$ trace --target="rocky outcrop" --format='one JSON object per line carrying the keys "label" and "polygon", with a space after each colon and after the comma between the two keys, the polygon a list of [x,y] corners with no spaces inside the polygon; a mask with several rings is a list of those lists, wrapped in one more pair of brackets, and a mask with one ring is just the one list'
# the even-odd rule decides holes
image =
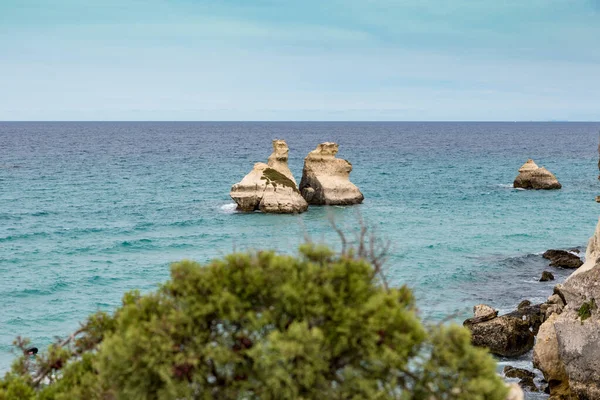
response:
{"label": "rocky outcrop", "polygon": [[538,392],[539,390],[534,381],[535,375],[534,373],[525,369],[510,366],[506,366],[503,370],[505,377],[509,378],[513,378],[520,379],[519,386],[531,392]]}
{"label": "rocky outcrop", "polygon": [[542,317],[540,307],[540,305],[531,306],[527,305],[522,306],[519,310],[501,316],[497,316],[497,312],[490,307],[483,305],[479,305],[474,307],[475,317],[465,320],[463,325],[471,331],[471,342],[476,346],[488,348],[491,353],[501,356],[510,357],[518,356],[526,353],[533,348],[534,342],[534,336],[540,326]]}
{"label": "rocky outcrop", "polygon": [[268,160],[269,164],[256,163],[252,171],[243,178],[241,182],[233,185],[230,194],[231,198],[236,202],[238,211],[252,211],[259,210],[266,213],[300,213],[307,210],[308,205],[300,193],[289,169],[287,163],[289,149],[283,140],[274,140],[273,145],[273,152]]}
{"label": "rocky outcrop", "polygon": [[519,170],[519,174],[514,181],[513,185],[515,188],[532,189],[559,189],[562,187],[554,175],[549,171],[543,167],[538,167],[533,160],[529,159]]}
{"label": "rocky outcrop", "polygon": [[600,399],[600,314],[597,304],[600,300],[600,265],[598,258],[600,235],[600,222],[594,236],[590,241],[586,253],[586,262],[566,280],[563,285],[557,285],[554,295],[547,302],[560,307],[564,305],[563,310],[551,314],[541,327],[534,350],[534,365],[543,372],[545,379],[549,382],[551,399]]}
{"label": "rocky outcrop", "polygon": [[352,170],[352,166],[350,162],[335,157],[338,151],[338,146],[336,143],[326,142],[318,145],[316,149],[310,152],[305,159],[302,178],[300,184],[300,192],[309,204],[322,205],[349,205],[362,203],[364,197],[358,188],[349,179],[349,175]]}
{"label": "rocky outcrop", "polygon": [[550,262],[549,266],[563,268],[576,269],[582,266],[583,262],[580,257],[567,251],[563,250],[547,250],[543,255],[543,257],[551,261]]}

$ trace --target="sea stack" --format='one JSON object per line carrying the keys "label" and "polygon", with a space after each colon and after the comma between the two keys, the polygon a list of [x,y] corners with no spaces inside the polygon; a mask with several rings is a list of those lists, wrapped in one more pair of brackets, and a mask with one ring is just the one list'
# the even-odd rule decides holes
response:
{"label": "sea stack", "polygon": [[515,188],[532,189],[543,189],[547,190],[552,189],[560,189],[562,186],[554,175],[544,167],[538,167],[533,160],[529,159],[519,170],[519,174],[514,181],[513,185]]}
{"label": "sea stack", "polygon": [[338,151],[338,144],[330,142],[326,142],[318,145],[316,149],[310,152],[305,159],[302,178],[300,184],[300,190],[304,198],[309,204],[318,205],[349,205],[362,203],[364,197],[356,185],[350,182],[349,175],[352,170],[352,164],[346,160],[340,159],[335,157]]}
{"label": "sea stack", "polygon": [[243,178],[241,182],[233,185],[230,194],[231,198],[236,202],[238,211],[252,211],[259,210],[266,213],[300,213],[307,210],[308,204],[300,194],[295,181],[288,166],[288,158],[289,148],[284,140],[273,140],[273,152],[268,159],[268,164],[262,163],[256,163],[252,171]]}

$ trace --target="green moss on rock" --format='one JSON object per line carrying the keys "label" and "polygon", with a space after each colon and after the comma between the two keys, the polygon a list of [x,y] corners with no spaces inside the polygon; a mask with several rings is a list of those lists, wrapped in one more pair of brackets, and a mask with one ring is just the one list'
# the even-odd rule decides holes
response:
{"label": "green moss on rock", "polygon": [[272,168],[266,168],[263,172],[263,176],[260,178],[267,180],[267,184],[272,184],[273,186],[280,185],[285,187],[289,187],[295,191],[299,192],[297,187],[295,183],[290,179],[278,171]]}
{"label": "green moss on rock", "polygon": [[578,315],[581,319],[582,322],[591,317],[591,312],[596,309],[596,304],[594,299],[592,299],[588,302],[584,302],[580,307],[578,310]]}

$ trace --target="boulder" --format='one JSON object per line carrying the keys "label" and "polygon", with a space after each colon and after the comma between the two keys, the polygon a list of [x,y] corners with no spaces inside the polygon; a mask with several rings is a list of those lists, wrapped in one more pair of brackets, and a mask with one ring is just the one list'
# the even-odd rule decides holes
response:
{"label": "boulder", "polygon": [[550,281],[555,279],[553,274],[551,272],[547,271],[543,271],[542,274],[542,275],[539,281],[541,282]]}
{"label": "boulder", "polygon": [[309,204],[322,205],[349,205],[362,203],[364,197],[358,188],[349,179],[349,175],[352,170],[352,164],[345,160],[334,157],[338,151],[338,144],[329,142],[318,144],[316,149],[310,152],[305,159],[302,178],[300,184],[300,192]]}
{"label": "boulder", "polygon": [[252,171],[243,178],[241,182],[233,185],[230,194],[231,198],[236,202],[238,211],[252,211],[259,210],[266,213],[300,213],[307,210],[308,204],[300,194],[295,181],[287,165],[287,155],[289,150],[283,140],[275,140],[272,145],[274,150],[269,159],[269,164],[256,163]]}
{"label": "boulder", "polygon": [[519,170],[519,174],[515,179],[513,185],[515,188],[532,189],[559,189],[562,187],[554,175],[549,171],[543,167],[538,167],[533,160],[529,159]]}
{"label": "boulder", "polygon": [[520,380],[519,385],[524,389],[526,389],[531,392],[536,392],[540,391],[534,382],[535,375],[533,372],[523,369],[510,366],[506,366],[503,371],[506,378],[516,378]]}
{"label": "boulder", "polygon": [[542,371],[545,379],[548,382],[550,393],[555,396],[570,396],[569,379],[564,365],[559,355],[558,348],[558,342],[554,325],[559,316],[555,314],[549,317],[540,328],[537,338],[533,353],[533,363],[534,367]]}
{"label": "boulder", "polygon": [[463,325],[471,331],[471,341],[476,346],[488,348],[491,353],[501,356],[510,357],[515,357],[526,353],[533,348],[534,342],[534,336],[541,323],[541,317],[540,305],[534,306],[523,306],[521,309],[505,315],[498,316],[496,311],[465,320]]}
{"label": "boulder", "polygon": [[569,384],[572,393],[581,399],[600,399],[600,320],[597,308],[586,314],[580,309],[570,309],[559,316],[554,324],[557,339],[560,358],[567,372]]}
{"label": "boulder", "polygon": [[484,320],[488,320],[496,317],[498,313],[498,311],[487,305],[483,304],[480,304],[473,307],[473,311],[475,319],[476,318],[482,318],[482,322]]}
{"label": "boulder", "polygon": [[564,250],[547,250],[542,256],[550,261],[550,266],[555,267],[572,269],[576,269],[582,266],[584,262],[576,255]]}

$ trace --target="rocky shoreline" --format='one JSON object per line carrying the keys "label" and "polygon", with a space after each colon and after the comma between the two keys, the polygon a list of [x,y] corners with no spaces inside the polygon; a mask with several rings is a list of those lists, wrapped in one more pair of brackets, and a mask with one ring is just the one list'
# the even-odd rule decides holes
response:
{"label": "rocky shoreline", "polygon": [[[503,372],[508,380],[518,379],[521,387],[528,393],[547,393],[551,400],[600,399],[600,318],[596,301],[600,298],[600,222],[588,244],[584,263],[575,249],[568,250],[549,250],[542,255],[549,260],[549,268],[567,268],[575,270],[562,284],[557,284],[545,302],[533,305],[527,300],[521,302],[515,311],[501,315],[490,306],[483,304],[474,306],[474,316],[464,321],[464,326],[471,331],[473,344],[488,348],[490,352],[506,360],[520,360],[531,355],[533,368],[543,375],[543,379],[536,379],[536,372],[506,365]],[[551,271],[542,271],[541,281],[553,279]]]}

